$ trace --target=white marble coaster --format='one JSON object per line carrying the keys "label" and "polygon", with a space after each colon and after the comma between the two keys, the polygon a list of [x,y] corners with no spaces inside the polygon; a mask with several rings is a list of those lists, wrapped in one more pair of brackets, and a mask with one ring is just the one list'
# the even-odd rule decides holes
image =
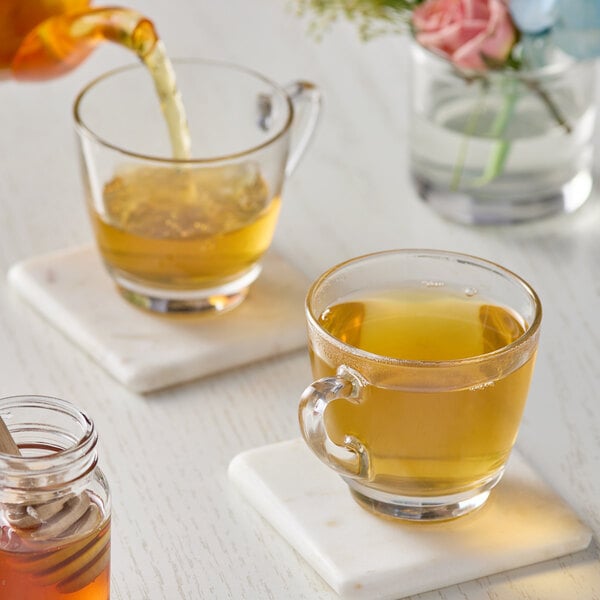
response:
{"label": "white marble coaster", "polygon": [[276,355],[301,347],[306,343],[303,302],[309,283],[305,276],[275,253],[269,253],[263,261],[263,272],[251,289],[248,298],[236,309],[221,315],[168,317],[151,314],[135,307],[121,297],[105,270],[94,246],[85,246],[33,258],[17,264],[9,270],[9,281],[24,298],[49,321],[77,344],[120,382],[136,392],[147,392]]}
{"label": "white marble coaster", "polygon": [[513,453],[505,475],[481,510],[454,521],[434,524],[402,523],[376,517],[358,505],[352,498],[345,483],[316,458],[300,438],[247,451],[235,457],[229,467],[229,477],[247,499],[313,567],[338,594],[347,599],[391,600],[428,591],[556,557],[584,549],[591,542],[591,533],[556,494],[540,479],[517,453]]}

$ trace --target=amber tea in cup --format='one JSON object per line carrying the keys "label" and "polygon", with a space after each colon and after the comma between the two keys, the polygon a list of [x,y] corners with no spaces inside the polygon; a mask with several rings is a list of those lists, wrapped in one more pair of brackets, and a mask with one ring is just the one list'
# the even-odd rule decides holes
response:
{"label": "amber tea in cup", "polygon": [[[190,59],[172,62],[174,70],[161,68],[160,103],[147,67],[140,65],[118,69],[100,77],[84,89],[75,102],[75,114],[88,206],[102,260],[123,296],[137,305],[159,312],[223,311],[238,306],[261,271],[260,260],[271,245],[280,209],[283,184],[298,163],[315,127],[320,105],[320,92],[309,82],[296,82],[283,88],[251,70],[231,64]],[[176,81],[178,101],[170,109],[162,100],[172,98]],[[171,84],[165,85],[162,75],[172,75]],[[174,135],[168,136],[166,124]]]}
{"label": "amber tea in cup", "polygon": [[268,185],[256,166],[236,166],[207,168],[140,167],[115,173],[115,177],[105,184],[103,191],[104,212],[91,211],[93,224],[104,261],[122,284],[124,279],[131,279],[164,289],[173,289],[174,298],[179,293],[192,295],[195,289],[210,289],[229,284],[243,272],[247,280],[254,278],[254,267],[270,245],[280,208],[280,197],[271,195]]}
{"label": "amber tea in cup", "polygon": [[372,511],[394,517],[416,520],[441,520],[457,517],[480,507],[500,479],[517,435],[533,371],[541,320],[541,304],[529,284],[502,267],[474,257],[446,252],[399,250],[359,257],[333,268],[315,282],[308,293],[306,304],[311,362],[315,382],[304,392],[300,407],[300,423],[305,440],[318,457],[343,476],[356,500]]}

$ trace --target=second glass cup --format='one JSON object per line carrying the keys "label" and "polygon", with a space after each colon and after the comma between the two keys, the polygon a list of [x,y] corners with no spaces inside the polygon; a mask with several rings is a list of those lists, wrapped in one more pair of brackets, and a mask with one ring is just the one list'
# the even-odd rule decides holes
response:
{"label": "second glass cup", "polygon": [[363,256],[334,267],[319,278],[309,290],[306,307],[312,368],[316,380],[304,391],[299,410],[301,430],[308,445],[324,463],[343,476],[357,502],[374,512],[397,518],[426,521],[459,517],[483,505],[494,485],[500,480],[518,432],[535,361],[542,313],[538,296],[524,280],[498,265],[468,255],[426,250],[398,250]]}
{"label": "second glass cup", "polygon": [[[256,72],[230,64],[198,60],[173,61],[176,80],[185,109],[192,148],[185,149],[186,139],[170,145],[163,110],[171,110],[164,102],[171,89],[159,99],[147,69],[142,64],[111,71],[89,84],[76,99],[74,110],[88,204],[100,253],[108,270],[123,295],[137,305],[159,312],[221,311],[235,307],[245,298],[250,285],[260,274],[260,259],[270,246],[279,214],[283,181],[293,171],[316,126],[321,96],[315,85],[301,81],[282,88]],[[178,124],[171,119],[171,142]]]}

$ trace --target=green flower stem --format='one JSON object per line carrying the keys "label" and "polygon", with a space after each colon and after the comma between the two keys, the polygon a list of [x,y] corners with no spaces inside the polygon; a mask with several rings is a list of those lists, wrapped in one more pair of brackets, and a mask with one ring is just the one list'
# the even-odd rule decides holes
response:
{"label": "green flower stem", "polygon": [[471,113],[467,122],[463,135],[460,148],[454,168],[450,187],[452,191],[457,191],[460,187],[463,172],[467,154],[469,142],[473,135],[476,129],[482,112],[485,105],[485,101],[487,89],[487,83],[481,79],[477,79],[481,84],[480,94],[475,108]]}
{"label": "green flower stem", "polygon": [[502,137],[505,133],[509,122],[512,117],[518,96],[518,81],[512,77],[507,85],[508,89],[505,95],[502,109],[496,116],[489,133],[490,137],[497,139],[486,166],[483,173],[473,184],[478,187],[485,185],[493,180],[501,174],[503,170],[511,148],[511,143],[506,139]]}
{"label": "green flower stem", "polygon": [[[498,177],[503,171],[511,149],[511,142],[503,137],[510,121],[513,116],[519,95],[519,87],[522,82],[529,90],[535,94],[546,107],[554,119],[569,135],[572,131],[572,127],[548,93],[541,87],[537,81],[529,79],[523,81],[516,78],[510,78],[508,84],[502,109],[496,116],[488,135],[497,140],[484,170],[480,177],[473,182],[474,186],[480,187],[486,185]],[[466,156],[468,140],[473,134],[481,112],[481,105],[473,112],[465,130],[465,136],[454,171],[451,188],[456,191],[459,187]],[[482,91],[487,91],[486,86],[482,86]]]}

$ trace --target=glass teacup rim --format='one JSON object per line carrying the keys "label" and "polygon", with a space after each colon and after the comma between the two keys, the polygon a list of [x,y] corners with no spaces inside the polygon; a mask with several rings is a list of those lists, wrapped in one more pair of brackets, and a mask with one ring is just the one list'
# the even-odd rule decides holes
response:
{"label": "glass teacup rim", "polygon": [[[318,330],[320,335],[332,344],[347,354],[379,363],[397,367],[426,368],[454,367],[479,363],[486,361],[493,360],[516,351],[519,347],[525,344],[538,333],[541,325],[542,315],[542,305],[538,295],[530,284],[519,275],[497,263],[471,254],[450,251],[427,249],[405,248],[407,249],[395,249],[373,252],[353,257],[335,265],[320,275],[310,286],[305,299],[305,313],[310,325]],[[530,298],[535,308],[535,314],[534,318],[522,335],[512,342],[493,351],[473,356],[444,360],[424,360],[395,358],[370,352],[344,342],[324,329],[319,323],[318,316],[312,310],[311,301],[316,291],[329,277],[351,265],[381,256],[394,254],[413,255],[422,255],[453,258],[459,260],[466,260],[479,266],[494,270],[518,283],[523,290]]]}
{"label": "glass teacup rim", "polygon": [[122,73],[146,68],[141,62],[126,65],[108,70],[96,77],[86,84],[76,96],[73,106],[73,117],[78,131],[103,146],[124,155],[141,160],[167,164],[213,165],[243,158],[258,152],[272,144],[283,136],[291,127],[294,117],[294,106],[290,96],[283,86],[276,83],[258,71],[232,62],[197,58],[175,57],[170,59],[173,64],[198,64],[228,69],[249,75],[269,86],[286,101],[288,109],[287,117],[283,123],[272,135],[262,142],[245,149],[225,154],[207,157],[185,158],[176,158],[146,154],[126,149],[107,140],[93,131],[84,121],[80,114],[80,106],[86,95],[98,84],[114,76]]}

